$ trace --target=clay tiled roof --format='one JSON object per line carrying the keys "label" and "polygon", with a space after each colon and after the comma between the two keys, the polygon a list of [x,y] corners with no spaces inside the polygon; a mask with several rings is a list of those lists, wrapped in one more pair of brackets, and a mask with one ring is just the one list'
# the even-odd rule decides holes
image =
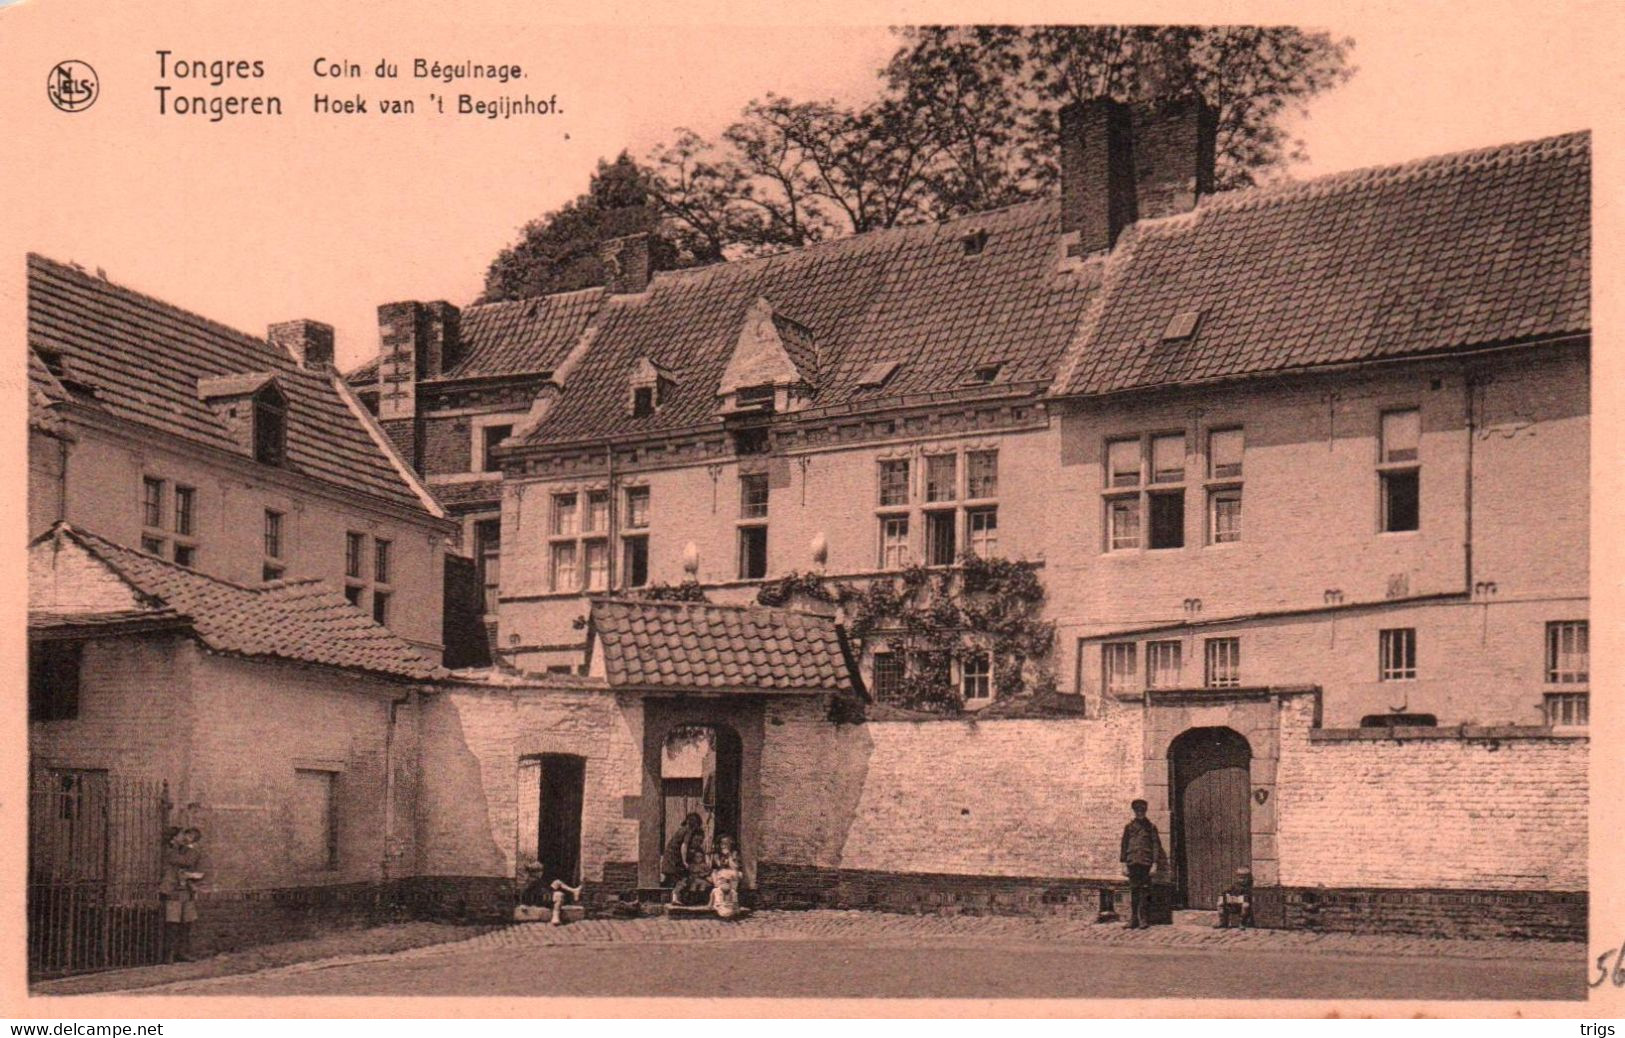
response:
{"label": "clay tiled roof", "polygon": [[375,622],[318,579],[276,582],[260,587],[248,587],[202,574],[61,523],[40,542],[54,535],[66,536],[115,571],[127,584],[167,614],[187,616],[196,635],[210,650],[237,655],[299,661],[417,680],[433,679],[441,670],[414,647]]}
{"label": "clay tiled roof", "polygon": [[609,686],[721,692],[834,692],[851,690],[851,681],[833,620],[788,610],[695,603],[595,599],[591,604],[591,626],[601,652]]}
{"label": "clay tiled roof", "polygon": [[[1000,381],[1048,384],[1074,335],[1094,283],[1087,272],[1059,269],[1059,202],[1044,199],[949,222],[867,233],[774,256],[657,274],[645,293],[605,297],[588,342],[560,397],[526,440],[534,444],[624,434],[650,434],[716,422],[717,388],[750,308],[761,298],[805,330],[792,337],[816,379],[814,406],[879,404],[889,399],[957,389],[974,359],[1005,359]],[[628,410],[628,384],[636,363],[645,357],[671,371],[675,383],[653,415],[633,418]],[[880,388],[858,385],[877,361],[900,361],[897,372]],[[963,240],[977,229],[988,233],[981,253],[968,254]]]}
{"label": "clay tiled roof", "polygon": [[59,436],[66,432],[66,426],[62,420],[57,406],[71,399],[70,395],[35,352],[30,349],[28,359],[28,411],[30,428]]}
{"label": "clay tiled roof", "polygon": [[[1191,214],[1140,223],[1126,233],[1109,262],[1095,320],[1080,339],[1055,391],[1084,394],[1263,373],[1318,365],[1431,353],[1589,330],[1590,198],[1589,133],[1574,134],[1335,175],[1300,184],[1213,196]],[[1198,314],[1195,335],[1171,342],[1165,332],[1177,314]]]}
{"label": "clay tiled roof", "polygon": [[[600,287],[536,298],[474,305],[462,310],[459,323],[460,355],[453,369],[435,378],[453,379],[548,373],[555,371],[582,334],[606,293]],[[378,362],[376,356],[349,373],[345,380],[358,391],[377,388]]]}
{"label": "clay tiled roof", "polygon": [[95,388],[94,405],[116,418],[157,429],[209,447],[235,440],[198,391],[199,380],[272,372],[288,400],[287,469],[337,487],[366,492],[421,511],[422,502],[371,439],[364,426],[334,388],[329,375],[302,369],[285,353],[258,339],[43,257],[31,254],[28,260],[28,332],[30,347],[59,354],[75,379]]}

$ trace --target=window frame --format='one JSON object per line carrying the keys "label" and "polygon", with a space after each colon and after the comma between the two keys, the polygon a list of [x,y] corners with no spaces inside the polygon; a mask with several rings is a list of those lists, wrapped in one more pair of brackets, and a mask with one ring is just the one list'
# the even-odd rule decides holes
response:
{"label": "window frame", "polygon": [[[1117,640],[1101,643],[1100,674],[1100,687],[1103,695],[1131,695],[1139,692],[1143,686],[1139,668],[1139,643],[1132,640]],[[1126,671],[1114,666],[1113,656],[1126,658],[1127,667]],[[1114,676],[1122,676],[1126,679],[1120,684],[1114,680]],[[1124,661],[1120,659],[1116,663],[1120,664]]]}
{"label": "window frame", "polygon": [[[971,652],[958,661],[958,690],[962,703],[968,708],[979,708],[993,702],[997,694],[994,678],[995,670],[993,652],[984,649]],[[979,689],[986,691],[984,695],[971,695],[970,690],[973,680]],[[978,662],[976,673],[972,674],[971,665],[974,660]]]}
{"label": "window frame", "polygon": [[1241,687],[1241,649],[1239,636],[1218,636],[1204,639],[1203,651],[1203,687],[1209,689],[1232,689]]}
{"label": "window frame", "polygon": [[1413,626],[1379,629],[1379,663],[1378,674],[1379,682],[1416,681],[1418,676],[1417,630]]}
{"label": "window frame", "polygon": [[[1145,690],[1150,691],[1176,690],[1183,687],[1183,639],[1149,639],[1144,642],[1145,672]],[[1162,665],[1166,661],[1158,661],[1157,656],[1171,652],[1173,659],[1172,669]],[[1171,671],[1172,675],[1171,682],[1166,675]]]}
{"label": "window frame", "polygon": [[[768,553],[768,523],[756,521],[745,522],[741,521],[737,526],[736,536],[737,554],[737,580],[766,580],[770,565]],[[752,564],[756,556],[754,546],[758,536],[760,540],[760,574],[753,574],[748,571],[755,568]]]}
{"label": "window frame", "polygon": [[[899,570],[907,568],[913,562],[911,513],[905,511],[881,513],[878,517],[879,545],[879,568],[883,570]],[[893,539],[891,525],[901,523],[901,539]]]}
{"label": "window frame", "polygon": [[29,723],[78,720],[83,690],[83,641],[50,639],[30,642],[28,646],[28,686],[27,719]]}
{"label": "window frame", "polygon": [[[1104,436],[1101,447],[1101,553],[1122,555],[1179,551],[1191,546],[1189,492],[1198,482],[1191,475],[1193,459],[1201,456],[1192,450],[1193,437],[1189,429],[1161,427],[1135,433]],[[1155,520],[1160,502],[1174,502],[1178,510],[1177,543],[1157,544],[1153,535],[1159,527]],[[1158,445],[1178,441],[1180,465],[1177,470],[1170,466],[1158,469]],[[1136,465],[1132,472],[1122,463],[1131,449]]]}
{"label": "window frame", "polygon": [[[482,606],[485,617],[496,615],[499,606],[502,547],[501,518],[497,516],[477,519],[471,524],[477,576],[482,592]],[[494,530],[494,538],[487,535]]]}
{"label": "window frame", "polygon": [[[1546,621],[1545,627],[1545,647],[1543,673],[1543,684],[1552,687],[1553,692],[1589,690],[1589,619]],[[1565,633],[1572,644],[1584,643],[1584,648],[1570,648],[1567,653],[1571,662],[1577,658],[1582,669],[1563,668],[1564,654],[1562,643]]]}
{"label": "window frame", "polygon": [[[871,658],[870,677],[870,692],[874,698],[879,699],[899,693],[906,678],[906,657],[888,648],[873,652]],[[888,678],[895,678],[887,687],[883,687],[881,675],[883,663],[888,669]]]}
{"label": "window frame", "polygon": [[[1378,502],[1378,534],[1414,534],[1420,532],[1422,519],[1421,476],[1423,461],[1420,448],[1423,432],[1421,406],[1383,407],[1378,413],[1376,441],[1376,463]],[[1410,457],[1390,459],[1388,423],[1391,417],[1414,413],[1416,428],[1416,446],[1412,449]],[[1393,488],[1399,485],[1401,480],[1414,481],[1414,510],[1415,520],[1413,525],[1396,527],[1392,518],[1394,494]]]}

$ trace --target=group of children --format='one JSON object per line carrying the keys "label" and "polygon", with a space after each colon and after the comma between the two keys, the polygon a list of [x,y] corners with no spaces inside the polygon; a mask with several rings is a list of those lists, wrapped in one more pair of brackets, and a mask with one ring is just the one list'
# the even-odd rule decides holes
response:
{"label": "group of children", "polygon": [[690,813],[668,843],[662,858],[663,885],[668,883],[672,887],[671,904],[692,907],[707,905],[722,919],[734,918],[739,912],[739,893],[743,872],[742,861],[735,839],[729,834],[717,834],[712,846],[708,848],[703,820],[697,813]]}

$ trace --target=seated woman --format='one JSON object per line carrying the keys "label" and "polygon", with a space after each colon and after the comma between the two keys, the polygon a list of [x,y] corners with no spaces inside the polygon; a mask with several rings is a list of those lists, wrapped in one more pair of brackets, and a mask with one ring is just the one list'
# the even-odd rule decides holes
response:
{"label": "seated woman", "polygon": [[718,848],[711,858],[711,870],[710,877],[713,885],[710,897],[710,905],[719,918],[730,919],[739,913],[739,888],[742,877],[742,861],[732,836],[722,835],[718,837]]}
{"label": "seated woman", "polygon": [[699,814],[690,812],[668,841],[664,849],[661,861],[661,885],[673,889],[672,903],[680,903],[681,892],[689,875],[690,848],[697,832],[703,841],[703,821]]}

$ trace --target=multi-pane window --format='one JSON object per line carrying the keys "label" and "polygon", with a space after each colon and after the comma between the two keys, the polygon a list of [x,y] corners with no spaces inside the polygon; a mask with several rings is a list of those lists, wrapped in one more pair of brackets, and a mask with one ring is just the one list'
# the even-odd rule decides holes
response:
{"label": "multi-pane window", "polygon": [[753,519],[766,518],[768,513],[769,487],[767,474],[758,473],[740,475],[740,519]]}
{"label": "multi-pane window", "polygon": [[1381,681],[1413,680],[1417,677],[1416,660],[1416,633],[1414,628],[1381,629],[1379,639],[1379,676]]}
{"label": "multi-pane window", "polygon": [[997,508],[979,508],[966,511],[966,542],[967,550],[979,557],[985,559],[997,556],[998,546]]}
{"label": "multi-pane window", "polygon": [[264,521],[262,537],[262,579],[266,581],[281,579],[285,572],[283,557],[284,545],[283,541],[284,513],[267,508],[264,513]]}
{"label": "multi-pane window", "polygon": [[152,529],[161,529],[163,525],[164,481],[146,476],[143,480],[143,526]]}
{"label": "multi-pane window", "polygon": [[1589,693],[1574,687],[1587,685],[1589,681],[1589,645],[1588,622],[1583,620],[1549,622],[1546,626],[1545,681],[1550,685],[1569,686],[1561,691],[1550,691],[1544,694],[1544,706],[1547,724],[1555,726],[1587,726],[1589,721]]}
{"label": "multi-pane window", "polygon": [[966,451],[966,497],[975,500],[997,497],[998,492],[998,452],[991,450]]}
{"label": "multi-pane window", "polygon": [[30,721],[74,720],[78,715],[82,653],[82,644],[77,642],[49,641],[29,644],[28,717]]}
{"label": "multi-pane window", "polygon": [[648,536],[645,532],[649,525],[650,490],[647,486],[625,488],[625,511],[621,521],[622,529],[622,561],[621,578],[622,586],[631,588],[642,587],[648,583]]}
{"label": "multi-pane window", "polygon": [[1109,441],[1107,447],[1108,487],[1136,487],[1140,485],[1142,473],[1141,454],[1141,442],[1138,438]]}
{"label": "multi-pane window", "polygon": [[582,525],[582,533],[606,533],[609,525],[609,497],[607,492],[596,491],[587,494],[587,506]]}
{"label": "multi-pane window", "polygon": [[573,541],[551,544],[549,565],[550,581],[550,589],[555,592],[576,591],[579,586],[577,567],[577,543]]}
{"label": "multi-pane window", "polygon": [[586,577],[586,589],[590,591],[602,591],[608,589],[608,542],[604,540],[590,540],[584,542],[584,553]]}
{"label": "multi-pane window", "polygon": [[1108,693],[1127,693],[1135,690],[1138,682],[1136,655],[1137,646],[1132,641],[1102,644],[1102,688]]}
{"label": "multi-pane window", "polygon": [[550,533],[556,536],[574,536],[578,531],[577,508],[577,495],[573,493],[553,494],[551,506]]}
{"label": "multi-pane window", "polygon": [[1113,498],[1107,500],[1108,549],[1114,551],[1139,548],[1140,543],[1140,503],[1137,497]]}
{"label": "multi-pane window", "polygon": [[1146,642],[1146,688],[1151,689],[1170,689],[1179,688],[1181,684],[1182,656],[1182,642],[1175,640]]}
{"label": "multi-pane window", "polygon": [[1104,486],[1104,546],[1106,551],[1181,548],[1184,544],[1187,455],[1185,433],[1169,433],[1107,440]]}
{"label": "multi-pane window", "polygon": [[910,517],[906,514],[881,517],[880,521],[881,529],[881,555],[880,564],[883,569],[902,569],[910,563]]}
{"label": "multi-pane window", "polygon": [[1240,483],[1243,472],[1244,439],[1242,429],[1220,429],[1211,431],[1208,436],[1208,544],[1220,544],[1240,542],[1242,534],[1242,487]]}
{"label": "multi-pane window", "polygon": [[1237,487],[1209,490],[1209,543],[1220,544],[1239,542],[1242,536],[1242,489]]}
{"label": "multi-pane window", "polygon": [[1174,483],[1183,482],[1185,475],[1185,440],[1183,434],[1153,436],[1151,440],[1152,452],[1152,483]]}
{"label": "multi-pane window", "polygon": [[347,532],[346,537],[346,566],[345,573],[346,577],[354,579],[362,579],[364,575],[363,564],[364,566],[365,535],[357,532]]}
{"label": "multi-pane window", "polygon": [[1240,686],[1240,643],[1237,637],[1207,639],[1205,643],[1204,686],[1210,688],[1232,688]]}
{"label": "multi-pane window", "polygon": [[956,560],[956,524],[957,514],[953,511],[934,511],[925,513],[926,565],[933,566],[941,566],[952,565]]}
{"label": "multi-pane window", "polygon": [[381,538],[375,538],[374,545],[374,567],[373,578],[376,583],[387,584],[391,582],[391,542]]}
{"label": "multi-pane window", "polygon": [[740,524],[737,531],[738,543],[738,576],[742,579],[761,579],[767,576],[767,520],[769,504],[769,482],[766,473],[749,473],[740,475]]}
{"label": "multi-pane window", "polygon": [[992,699],[992,671],[990,655],[984,651],[968,655],[963,661],[961,667],[961,694],[967,704]]}
{"label": "multi-pane window", "polygon": [[189,536],[194,535],[196,492],[193,487],[175,486],[174,531],[178,536]]}
{"label": "multi-pane window", "polygon": [[936,454],[925,457],[925,501],[930,502],[948,502],[956,499],[957,469],[957,454]]}
{"label": "multi-pane window", "polygon": [[906,506],[910,503],[909,482],[909,461],[905,459],[890,459],[879,462],[879,506],[884,507]]}
{"label": "multi-pane window", "polygon": [[486,519],[476,523],[474,529],[476,563],[483,592],[484,613],[495,614],[498,610],[498,598],[500,587],[501,538],[501,519]]}
{"label": "multi-pane window", "polygon": [[1381,531],[1386,532],[1418,531],[1420,519],[1419,487],[1420,483],[1420,412],[1414,409],[1383,412],[1381,419],[1378,472],[1381,498]]}
{"label": "multi-pane window", "polygon": [[897,654],[890,652],[876,652],[873,657],[872,680],[872,692],[876,698],[883,699],[893,696],[901,691],[904,675],[904,669],[902,661]]}
{"label": "multi-pane window", "polygon": [[622,525],[629,529],[645,529],[649,524],[650,491],[648,487],[630,487],[625,490],[626,514]]}
{"label": "multi-pane window", "polygon": [[141,510],[143,527],[141,542],[142,550],[161,557],[167,556],[179,565],[190,567],[195,566],[197,551],[197,491],[190,486],[174,485],[172,500],[166,503],[167,481],[153,477],[143,477]]}
{"label": "multi-pane window", "polygon": [[1210,479],[1238,479],[1243,473],[1244,438],[1242,429],[1216,429],[1209,432],[1208,473]]}
{"label": "multi-pane window", "polygon": [[389,609],[391,597],[389,592],[374,589],[372,604],[372,613],[374,621],[381,625],[387,625],[389,618]]}
{"label": "multi-pane window", "polygon": [[1550,684],[1587,684],[1589,680],[1589,647],[1588,620],[1549,622],[1546,627],[1545,681]]}

